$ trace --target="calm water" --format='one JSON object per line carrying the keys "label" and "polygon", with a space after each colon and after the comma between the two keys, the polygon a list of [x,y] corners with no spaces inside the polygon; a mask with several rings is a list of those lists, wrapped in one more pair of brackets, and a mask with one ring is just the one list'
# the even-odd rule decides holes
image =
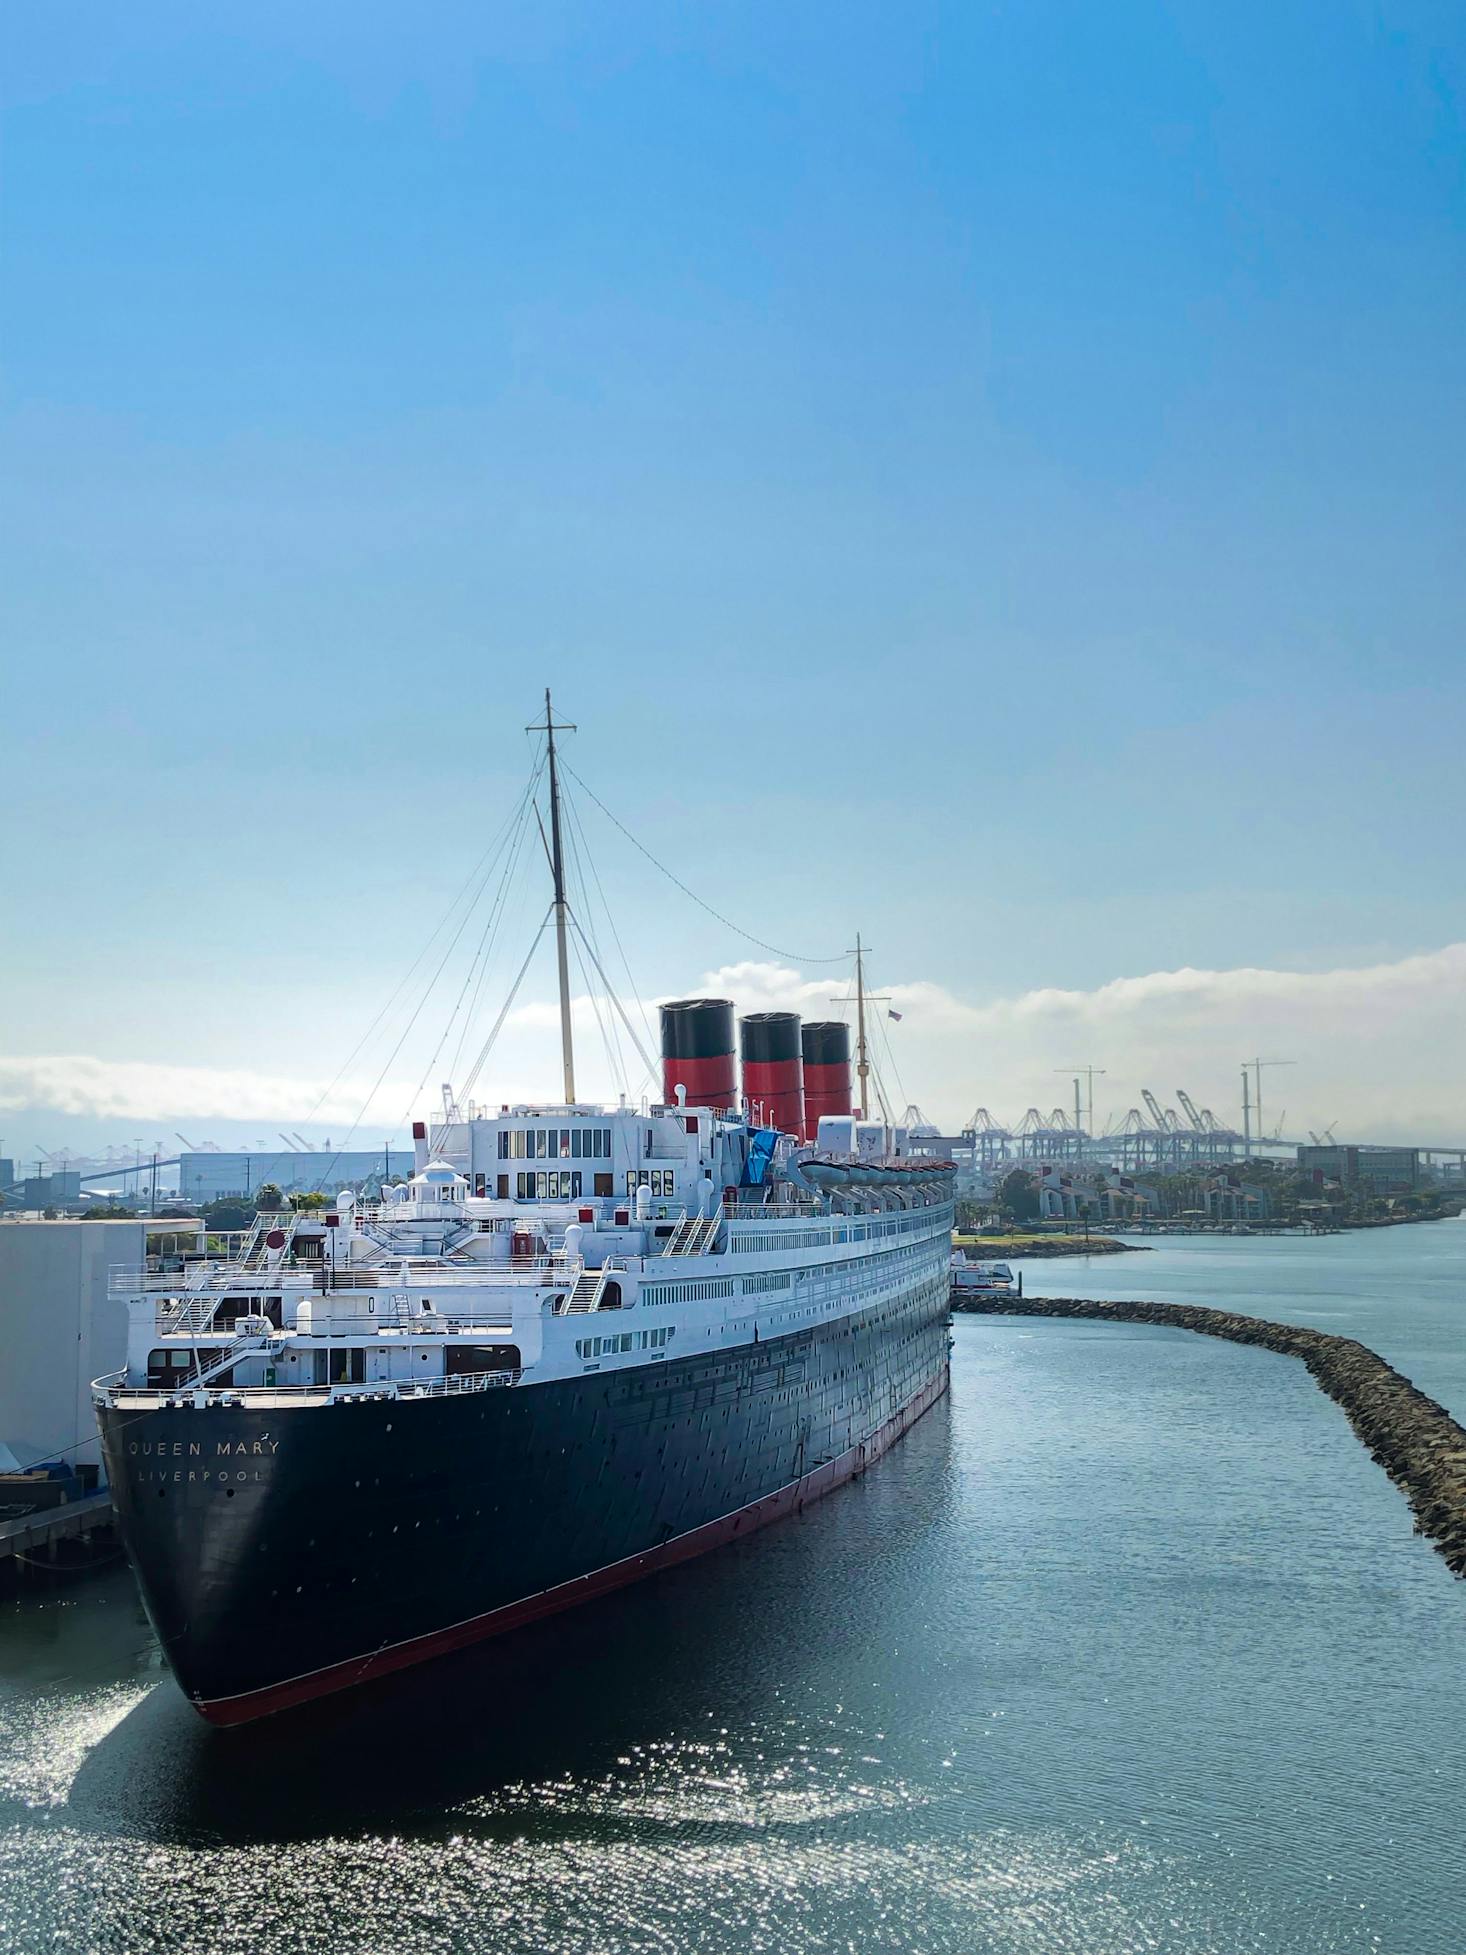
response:
{"label": "calm water", "polygon": [[[792,1522],[576,1615],[283,1722],[213,1735],[167,1683],[125,1575],[0,1613],[0,1947],[17,1951],[640,1951],[1089,1955],[1329,1955],[1330,1951],[1439,1955],[1466,1945],[1466,1590],[1412,1534],[1405,1504],[1297,1364],[1180,1332],[1011,1320],[958,1320],[953,1394],[864,1480]],[[1199,1297],[1354,1330],[1459,1408],[1466,1396],[1466,1226],[1307,1242],[1182,1244],[1088,1268],[1033,1267],[1029,1287]]]}
{"label": "calm water", "polygon": [[1141,1253],[1020,1263],[1026,1290],[1036,1295],[1114,1297],[1210,1304],[1306,1325],[1364,1341],[1466,1423],[1466,1219],[1322,1237],[1268,1237],[1130,1238],[1155,1244]]}

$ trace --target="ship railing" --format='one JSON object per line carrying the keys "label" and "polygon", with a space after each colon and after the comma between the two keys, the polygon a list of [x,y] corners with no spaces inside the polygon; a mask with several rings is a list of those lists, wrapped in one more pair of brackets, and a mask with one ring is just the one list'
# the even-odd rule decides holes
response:
{"label": "ship railing", "polygon": [[825,1216],[825,1210],[818,1203],[756,1203],[735,1201],[724,1205],[723,1215],[730,1220],[806,1219]]}
{"label": "ship railing", "polygon": [[108,1297],[150,1294],[176,1297],[215,1296],[230,1292],[249,1293],[321,1287],[322,1264],[316,1260],[301,1260],[266,1270],[244,1267],[238,1263],[200,1262],[181,1271],[158,1271],[145,1266],[111,1266],[108,1276]]}
{"label": "ship railing", "polygon": [[174,1389],[128,1385],[123,1371],[107,1374],[92,1383],[94,1401],[118,1406],[137,1405],[193,1407],[229,1405],[244,1406],[261,1399],[299,1404],[312,1400],[329,1402],[382,1401],[397,1402],[468,1394],[517,1385],[524,1374],[522,1368],[456,1374],[430,1379],[388,1379],[355,1383],[228,1386]]}
{"label": "ship railing", "polygon": [[335,1264],[309,1260],[269,1270],[208,1264],[202,1278],[181,1278],[179,1272],[157,1273],[138,1266],[115,1266],[108,1271],[108,1296],[114,1298],[148,1295],[177,1300],[180,1307],[196,1299],[216,1301],[227,1294],[244,1297],[364,1289],[403,1289],[510,1284],[532,1286],[572,1280],[580,1261],[559,1254],[505,1262],[426,1262],[405,1268],[400,1264]]}
{"label": "ship railing", "polygon": [[328,1266],[327,1281],[321,1286],[332,1291],[387,1288],[409,1290],[450,1285],[496,1286],[500,1284],[541,1285],[570,1277],[579,1268],[579,1260],[559,1256],[544,1256],[506,1263],[482,1262],[363,1265],[357,1264]]}

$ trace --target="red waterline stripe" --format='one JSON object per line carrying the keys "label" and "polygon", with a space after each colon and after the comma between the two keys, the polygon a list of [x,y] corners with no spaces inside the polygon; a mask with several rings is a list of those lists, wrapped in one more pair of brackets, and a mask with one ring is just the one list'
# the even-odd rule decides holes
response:
{"label": "red waterline stripe", "polygon": [[572,1607],[715,1548],[738,1535],[754,1531],[827,1494],[875,1462],[947,1390],[948,1372],[945,1363],[938,1375],[865,1442],[755,1502],[646,1551],[530,1597],[440,1630],[252,1692],[210,1700],[190,1699],[205,1720],[221,1728],[246,1723],[508,1631]]}

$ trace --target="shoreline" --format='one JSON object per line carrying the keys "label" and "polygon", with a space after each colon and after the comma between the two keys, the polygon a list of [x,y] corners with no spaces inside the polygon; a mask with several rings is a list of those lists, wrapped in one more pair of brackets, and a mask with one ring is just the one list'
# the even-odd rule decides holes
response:
{"label": "shoreline", "polygon": [[952,1300],[954,1313],[1117,1321],[1183,1329],[1300,1358],[1318,1385],[1344,1411],[1354,1431],[1374,1459],[1405,1494],[1414,1515],[1416,1531],[1429,1539],[1455,1576],[1466,1579],[1466,1432],[1448,1412],[1361,1342],[1302,1327],[1200,1306],[1125,1301],[1007,1296],[999,1298],[973,1297]]}
{"label": "shoreline", "polygon": [[1018,1233],[1005,1236],[976,1236],[954,1232],[954,1246],[975,1254],[978,1260],[1040,1259],[1084,1255],[1103,1255],[1151,1250],[1152,1244],[1122,1241],[1112,1236],[1094,1236],[1090,1238],[1058,1234],[1028,1237]]}

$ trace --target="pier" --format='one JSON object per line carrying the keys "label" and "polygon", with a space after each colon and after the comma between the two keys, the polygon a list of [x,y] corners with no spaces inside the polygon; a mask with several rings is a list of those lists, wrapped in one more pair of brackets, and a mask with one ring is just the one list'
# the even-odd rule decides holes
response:
{"label": "pier", "polygon": [[23,1575],[36,1564],[46,1566],[57,1562],[61,1542],[74,1539],[89,1547],[95,1535],[110,1533],[114,1518],[110,1492],[103,1490],[65,1504],[42,1509],[25,1516],[0,1523],[0,1572],[7,1580],[17,1574]]}
{"label": "pier", "polygon": [[1006,1296],[971,1296],[952,1303],[961,1314],[1104,1320],[1177,1328],[1267,1349],[1301,1360],[1322,1390],[1343,1409],[1354,1431],[1374,1459],[1406,1494],[1418,1531],[1429,1539],[1455,1575],[1466,1578],[1466,1432],[1448,1412],[1361,1342],[1311,1329],[1204,1307],[1149,1302]]}

